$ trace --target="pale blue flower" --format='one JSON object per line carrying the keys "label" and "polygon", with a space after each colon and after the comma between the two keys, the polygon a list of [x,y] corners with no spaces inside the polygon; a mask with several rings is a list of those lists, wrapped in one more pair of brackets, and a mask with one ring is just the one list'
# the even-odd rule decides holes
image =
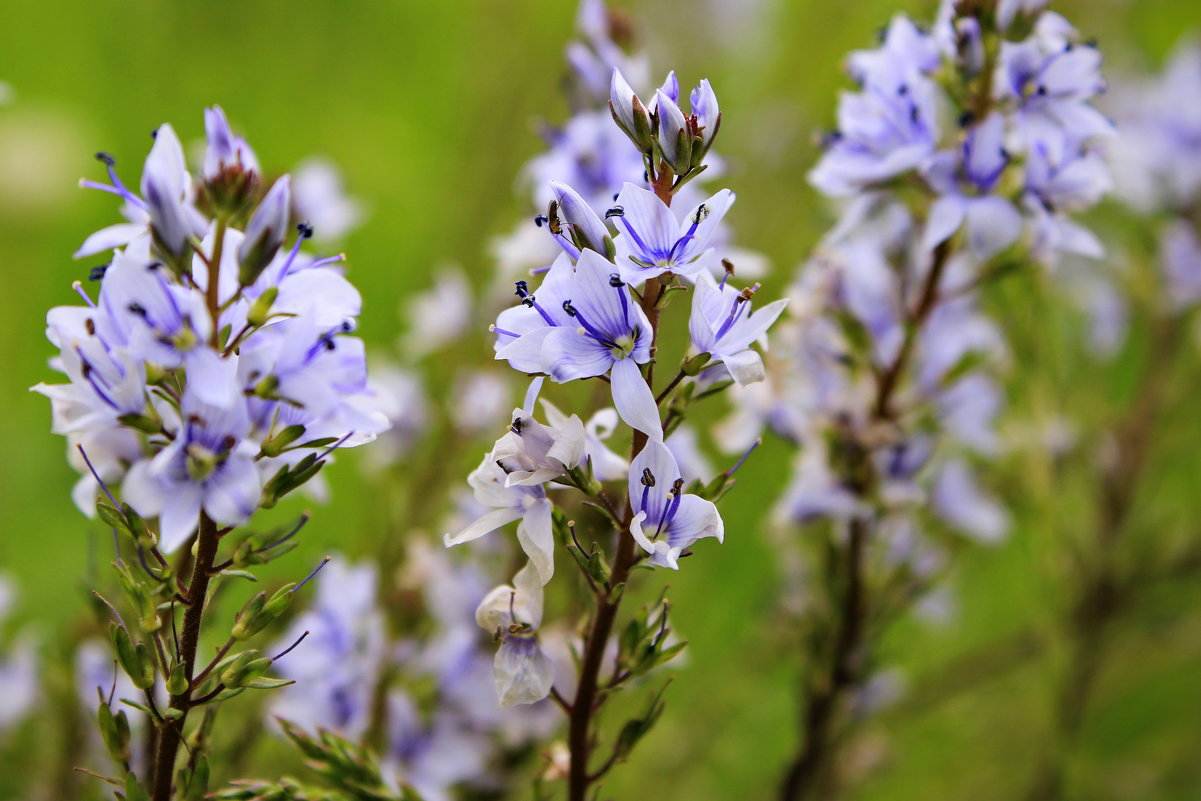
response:
{"label": "pale blue flower", "polygon": [[761,357],[751,346],[762,338],[787,305],[787,299],[776,300],[752,315],[751,308],[754,288],[739,291],[723,280],[720,285],[706,273],[699,273],[694,291],[689,327],[693,348],[699,353],[709,353],[713,360],[723,362],[734,380],[741,385],[763,380],[765,375]]}
{"label": "pale blue flower", "polygon": [[638,284],[669,271],[689,277],[694,276],[706,266],[703,259],[709,255],[710,241],[736,196],[725,188],[690,210],[682,218],[652,192],[627,182],[617,198],[617,205],[606,214],[616,219],[620,233],[615,240],[618,268],[623,279],[628,282]]}
{"label": "pale blue flower", "polygon": [[714,537],[720,542],[724,539],[724,524],[716,507],[712,502],[683,492],[684,481],[671,451],[662,443],[651,439],[632,462],[629,477],[629,501],[634,514],[629,530],[640,547],[650,555],[649,563],[678,570],[678,561],[694,543],[703,538]]}

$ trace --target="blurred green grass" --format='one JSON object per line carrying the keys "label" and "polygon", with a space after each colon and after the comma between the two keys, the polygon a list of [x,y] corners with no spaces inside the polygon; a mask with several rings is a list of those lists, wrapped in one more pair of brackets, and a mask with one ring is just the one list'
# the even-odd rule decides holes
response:
{"label": "blurred green grass", "polygon": [[[18,614],[51,635],[82,614],[85,579],[103,566],[90,542],[100,534],[71,507],[63,442],[48,433],[48,404],[26,388],[50,376],[42,322],[49,306],[74,301],[69,284],[88,270],[69,256],[85,234],[115,219],[112,199],[75,189],[75,178],[99,173],[91,153],[110,150],[130,179],[138,174],[151,129],[169,119],[187,141],[202,135],[201,107],[220,102],[269,168],[284,169],[311,153],[329,156],[343,168],[349,188],[371,208],[368,223],[347,242],[353,278],[366,299],[361,331],[370,343],[386,349],[399,331],[398,302],[426,286],[438,264],[458,262],[483,283],[492,271],[485,244],[530,211],[512,189],[522,163],[540,150],[534,122],[564,118],[562,47],[572,34],[574,7],[570,2],[185,2],[7,3],[0,33],[0,79],[14,87],[15,102],[0,109],[0,255],[6,291],[0,293],[0,439],[6,451],[0,478],[0,567],[18,578],[23,596]],[[930,12],[929,4],[892,0],[677,3],[625,3],[642,29],[657,74],[675,66],[684,81],[710,75],[724,107],[721,150],[740,200],[730,216],[740,243],[768,254],[781,287],[830,220],[803,178],[815,155],[812,134],[831,124],[844,52],[867,45],[895,10]],[[765,799],[794,741],[792,653],[773,606],[776,558],[761,525],[786,477],[786,450],[772,442],[752,461],[724,508],[729,536],[671,579],[679,630],[691,641],[691,656],[669,693],[669,714],[606,791],[620,798]],[[861,789],[862,799],[1013,798],[1041,745],[1055,661],[1042,658],[933,709],[875,726],[887,739],[887,771]],[[920,675],[999,633],[1030,628],[1051,633],[1064,582],[1055,539],[1087,512],[1088,489],[1049,483],[1044,456],[1021,453],[1002,465],[1003,493],[1014,503],[1015,537],[1003,547],[964,556],[958,582],[960,617],[946,629],[901,625],[885,643],[886,652]],[[1197,620],[1184,621],[1187,638],[1163,630],[1143,619],[1119,645],[1084,752],[1131,775],[1125,783],[1080,776],[1081,797],[1146,798],[1138,763],[1167,764],[1200,745]],[[1045,299],[1030,309],[1038,285],[1015,284],[996,303],[1034,373],[1015,377],[1014,414],[1098,402],[1129,389],[1128,362],[1103,376],[1082,376],[1071,339],[1072,315]],[[1109,51],[1111,63],[1156,62],[1181,33],[1201,26],[1201,7],[1189,0],[1075,1],[1055,5]],[[331,550],[368,554],[378,521],[371,488],[350,463],[331,471],[333,501],[315,514],[295,565]],[[1178,439],[1150,492],[1157,506],[1196,520],[1197,422],[1182,413]],[[1196,772],[1155,788],[1156,798],[1196,798]],[[1158,608],[1197,608],[1197,590],[1168,589]],[[478,456],[473,452],[448,454],[465,473]]]}

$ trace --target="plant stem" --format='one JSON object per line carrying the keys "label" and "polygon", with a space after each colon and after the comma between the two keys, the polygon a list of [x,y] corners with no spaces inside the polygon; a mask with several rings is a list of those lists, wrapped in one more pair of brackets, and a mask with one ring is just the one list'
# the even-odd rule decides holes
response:
{"label": "plant stem", "polygon": [[[589,775],[588,762],[592,746],[591,725],[596,708],[599,679],[607,645],[615,623],[626,582],[636,557],[635,543],[628,529],[633,516],[633,510],[628,499],[617,534],[618,542],[610,584],[613,589],[603,596],[597,596],[597,609],[585,643],[576,695],[570,706],[568,743],[570,752],[569,801],[586,801],[589,786],[604,773]],[[651,363],[647,366],[646,379],[653,392],[653,362],[660,316],[660,310],[657,304],[662,283],[657,277],[647,280],[642,295],[642,307],[652,327]],[[645,447],[648,437],[635,429],[631,449],[631,460]]]}
{"label": "plant stem", "polygon": [[156,760],[152,796],[153,801],[170,801],[172,794],[172,783],[177,752],[182,741],[182,732],[191,703],[191,685],[194,672],[204,609],[210,581],[210,573],[217,553],[219,538],[216,524],[203,511],[200,517],[196,556],[188,589],[189,603],[185,611],[177,658],[183,664],[188,686],[183,693],[170,696],[170,708],[181,711],[176,720],[164,720],[160,733],[158,753]]}
{"label": "plant stem", "polygon": [[[819,797],[833,798],[833,789],[829,781],[836,748],[836,723],[846,699],[862,682],[864,675],[864,647],[868,638],[867,623],[869,605],[866,586],[866,550],[872,534],[873,519],[857,514],[850,522],[844,557],[834,574],[838,584],[830,590],[837,598],[838,614],[833,634],[834,650],[824,673],[810,680],[802,702],[802,739],[800,749],[788,767],[780,788],[780,799],[790,801]],[[894,420],[893,399],[908,371],[919,334],[938,302],[940,285],[950,253],[950,240],[936,247],[916,303],[906,321],[903,341],[893,362],[877,373],[877,388],[871,414],[876,421],[883,422]],[[848,467],[848,483],[859,498],[870,499],[873,489],[869,449],[856,446],[853,464]]]}

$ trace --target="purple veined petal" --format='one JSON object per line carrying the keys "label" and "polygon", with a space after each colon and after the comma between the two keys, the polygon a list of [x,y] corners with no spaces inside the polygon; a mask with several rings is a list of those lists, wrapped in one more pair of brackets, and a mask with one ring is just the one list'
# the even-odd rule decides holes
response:
{"label": "purple veined petal", "polygon": [[649,538],[643,526],[647,519],[647,512],[638,512],[630,522],[630,533],[638,545],[646,552],[651,555],[650,562],[659,566],[677,569],[678,550],[674,555],[669,543],[663,539],[655,541]]}
{"label": "purple veined petal", "polygon": [[493,673],[500,707],[507,707],[519,704],[531,704],[542,700],[550,693],[555,677],[554,665],[542,650],[534,636],[511,635],[505,638],[496,654]]}
{"label": "purple veined petal", "polygon": [[[680,225],[678,236],[682,239],[686,238],[685,242],[679,245],[676,254],[676,262],[690,262],[700,255],[706,248],[724,216],[736,198],[735,194],[728,189],[723,189],[689,211]],[[704,216],[697,222],[698,212],[703,206],[705,210]]]}
{"label": "purple veined petal", "polygon": [[124,246],[137,237],[145,233],[147,229],[146,223],[118,223],[99,230],[88,237],[73,254],[73,258],[82,258],[108,251]]}
{"label": "purple veined petal", "polygon": [[[602,256],[592,251],[586,251],[580,258],[576,267],[575,280],[571,289],[572,295],[569,299],[581,315],[585,316],[591,326],[616,339],[632,334],[632,328],[637,319],[633,309],[637,307],[626,286],[613,286],[611,277],[615,272],[615,266]],[[577,317],[572,322],[576,325],[581,325]]]}
{"label": "purple veined petal", "polygon": [[747,348],[733,353],[721,354],[721,360],[725,365],[734,381],[741,385],[754,383],[765,380],[766,374],[761,356],[754,349]]}
{"label": "purple veined petal", "polygon": [[[663,517],[668,504],[667,497],[676,481],[680,479],[681,475],[675,459],[670,450],[660,441],[650,440],[631,462],[628,480],[629,500],[632,508],[637,512],[645,512],[651,526],[656,526]],[[653,481],[653,486],[648,486],[646,481]]]}
{"label": "purple veined petal", "polygon": [[577,328],[558,327],[551,330],[545,338],[542,353],[545,369],[555,381],[561,383],[573,380],[603,375],[614,363],[614,356],[611,348],[597,341]]}
{"label": "purple veined petal", "polygon": [[661,443],[663,438],[662,427],[657,404],[652,390],[647,384],[638,366],[630,357],[613,362],[611,374],[611,381],[614,404],[620,417],[631,427],[644,433],[654,442]]}
{"label": "purple veined petal", "polygon": [[240,525],[251,516],[259,504],[262,492],[261,479],[252,459],[245,456],[231,455],[204,484],[204,509],[215,522],[225,526]]}
{"label": "purple veined petal", "polygon": [[451,547],[477,539],[509,523],[522,518],[524,513],[522,509],[515,507],[504,507],[489,511],[456,534],[445,533],[443,539],[446,547]]}
{"label": "purple veined petal", "polygon": [[975,198],[967,204],[966,213],[969,243],[973,255],[982,260],[989,258],[1015,242],[1021,236],[1023,224],[1021,216],[1015,207],[1007,200],[994,196]]}
{"label": "purple veined petal", "polygon": [[159,546],[163,553],[169,555],[180,546],[185,544],[197,527],[202,503],[202,491],[200,487],[188,481],[171,487],[169,496],[166,500],[159,516],[160,523]]}
{"label": "purple veined petal", "polygon": [[617,218],[620,238],[627,237],[625,254],[632,254],[650,263],[667,258],[678,237],[679,224],[670,208],[666,205],[652,192],[630,183],[625,183],[616,201],[623,211],[623,215]]}
{"label": "purple veined petal", "polygon": [[966,200],[961,194],[948,194],[939,198],[931,205],[922,242],[923,250],[932,250],[950,238],[961,226],[966,216]]}
{"label": "purple veined petal", "polygon": [[542,584],[544,585],[553,577],[554,567],[553,553],[554,539],[552,519],[552,507],[549,500],[542,498],[533,503],[525,512],[517,531],[517,537],[520,545],[534,567]]}
{"label": "purple veined petal", "polygon": [[716,538],[719,543],[724,541],[724,523],[716,506],[712,502],[693,495],[686,494],[681,497],[667,534],[668,543],[674,548],[687,548],[699,539],[711,537]]}

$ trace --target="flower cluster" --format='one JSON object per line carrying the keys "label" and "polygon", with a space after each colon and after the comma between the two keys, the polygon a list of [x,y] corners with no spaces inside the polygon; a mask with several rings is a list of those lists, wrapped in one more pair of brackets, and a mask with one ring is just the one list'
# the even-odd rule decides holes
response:
{"label": "flower cluster", "polygon": [[[630,25],[620,13],[607,9],[602,0],[583,0],[576,20],[580,38],[568,45],[567,56],[571,71],[573,116],[559,126],[544,126],[544,136],[548,149],[530,161],[523,170],[523,183],[535,208],[549,211],[536,217],[537,227],[550,230],[561,246],[565,240],[559,235],[563,198],[557,184],[571,187],[573,200],[603,217],[615,204],[625,206],[630,197],[618,199],[627,184],[644,187],[646,140],[630,137],[633,109],[617,118],[617,127],[609,105],[613,91],[613,71],[617,70],[622,85],[616,87],[627,102],[634,93],[630,85],[645,86],[650,83],[650,72],[644,55],[630,51]],[[543,269],[557,251],[553,241],[526,223],[497,244],[498,273],[506,285],[522,270]],[[706,180],[720,176],[723,162],[708,149],[717,133],[716,98],[707,80],[700,82],[691,108],[705,132],[695,153],[688,139],[688,155],[704,161],[703,169],[694,169],[690,182],[703,172]],[[751,277],[764,271],[762,256],[732,247],[720,219],[724,208],[706,223],[705,242],[692,243],[693,256],[709,242],[737,261],[743,274]],[[665,111],[673,114],[675,124],[683,130],[679,81],[674,73],[669,73],[659,90],[642,108],[647,114],[656,111],[660,91],[670,102]],[[671,246],[680,238],[679,223],[673,220],[670,231],[662,238],[638,246],[651,265],[668,257]],[[704,199],[697,182],[677,186],[675,206],[694,208]],[[715,260],[699,264],[719,276],[720,264]],[[680,264],[691,261],[688,254],[674,254]],[[675,141],[664,142],[674,153]],[[660,248],[661,253],[642,248]],[[632,238],[626,244],[637,245]]]}
{"label": "flower cluster", "polygon": [[[614,29],[599,3],[587,2],[580,20],[586,42],[572,51],[585,107],[552,141],[552,151],[531,165],[548,209],[534,221],[551,250],[529,275],[512,283],[518,303],[499,312],[493,325],[495,358],[532,379],[523,404],[513,412],[506,430],[468,478],[479,513],[473,522],[443,538],[449,547],[472,541],[517,521],[517,540],[529,561],[511,581],[492,590],[477,608],[476,619],[499,643],[492,672],[502,705],[537,702],[551,694],[569,718],[567,774],[570,798],[578,798],[630,749],[663,709],[656,695],[644,716],[630,721],[605,767],[589,769],[596,711],[610,692],[672,658],[684,645],[670,642],[666,601],[625,625],[616,654],[611,639],[631,569],[638,563],[677,570],[699,540],[724,537],[724,524],[715,502],[731,487],[733,468],[704,483],[676,454],[695,461],[690,430],[681,428],[692,403],[735,385],[751,385],[767,377],[762,355],[756,348],[787,304],[782,299],[752,311],[759,285],[735,287],[735,265],[721,225],[736,197],[727,189],[696,197],[694,179],[710,168],[709,154],[722,121],[718,98],[706,79],[685,96],[673,72],[652,95],[638,95],[625,62],[608,65],[607,97],[598,94],[597,57],[621,51],[603,34]],[[580,642],[572,693],[546,646],[543,592],[555,573],[556,542],[567,549],[596,605]],[[671,381],[656,386],[660,328],[675,297],[691,295],[687,349]],[[613,405],[576,415],[538,397],[546,384],[565,385],[591,380],[605,383]],[[630,429],[629,459],[610,449],[609,441],[620,442],[619,421]],[[608,114],[596,109],[607,99]]]}
{"label": "flower cluster", "polygon": [[202,513],[221,526],[236,526],[314,476],[334,449],[364,444],[389,425],[368,389],[363,342],[351,335],[362,304],[359,295],[337,267],[344,257],[316,258],[301,251],[314,228],[292,217],[292,183],[288,174],[269,182],[250,147],[232,132],[221,108],[205,110],[207,144],[202,172],[195,177],[187,170],[181,141],[168,123],[157,129],[137,194],[125,185],[108,154],[100,154],[110,183],[82,182],[121,198],[127,221],[90,235],[76,255],[110,254],[110,260],[90,273],[99,288],[95,298],[77,281],[85,305],[56,307],[47,314],[47,337],[60,351],[53,364],[69,382],[35,387],[53,401],[53,430],[68,437],[72,462],[84,473],[74,497],[90,513],[98,484],[120,485],[124,500],[140,517],[161,519],[156,538],[163,553],[173,551],[190,538]]}
{"label": "flower cluster", "polygon": [[[410,786],[428,801],[451,798],[453,789],[464,785],[481,788],[504,783],[504,755],[546,735],[557,719],[546,704],[523,708],[517,715],[500,711],[493,699],[493,672],[484,634],[477,628],[475,608],[487,591],[483,575],[477,565],[452,561],[447,554],[415,544],[401,575],[400,587],[408,597],[403,614],[409,624],[424,618],[433,626],[429,631],[415,630],[395,640],[387,634],[378,599],[378,569],[371,563],[344,565],[337,558],[320,579],[317,596],[310,608],[295,619],[277,646],[283,649],[307,632],[306,642],[279,666],[281,674],[297,683],[278,692],[269,713],[309,731],[330,730],[355,741],[374,728],[386,733],[382,762],[385,774],[395,787]],[[519,599],[512,608],[526,610]]]}
{"label": "flower cluster", "polygon": [[[935,589],[948,564],[947,534],[992,544],[1006,535],[1010,513],[977,480],[977,465],[1001,450],[995,426],[1004,395],[993,373],[1006,365],[1007,348],[999,330],[977,307],[976,290],[1031,261],[1055,262],[1060,254],[1100,257],[1101,244],[1071,216],[1095,204],[1112,182],[1100,148],[1113,137],[1112,125],[1091,103],[1103,89],[1099,54],[1059,15],[1041,10],[1044,3],[944,3],[934,27],[926,31],[904,16],[895,17],[877,49],[852,53],[847,68],[860,89],[841,96],[836,129],[809,179],[821,192],[842,202],[841,219],[803,270],[793,290],[795,303],[769,383],[742,390],[746,403],[725,427],[735,446],[766,425],[800,446],[792,480],[777,509],[782,531],[823,522],[821,545],[811,550],[789,537],[806,595],[798,604],[806,641],[830,643],[811,661],[802,716],[812,724],[785,781],[785,798],[804,798],[821,784],[839,724],[821,711],[867,691],[873,675],[863,649],[877,636],[874,619],[893,619]],[[872,594],[873,587],[906,587],[898,595]]]}
{"label": "flower cluster", "polygon": [[[974,258],[987,260],[1017,242],[1026,231],[1033,253],[1048,262],[1063,252],[1095,257],[1102,255],[1099,241],[1067,216],[1095,204],[1112,183],[1097,144],[1112,134],[1112,125],[1091,103],[1106,88],[1100,74],[1101,56],[1061,15],[1041,11],[1041,4],[1001,4],[995,11],[947,2],[933,31],[923,32],[904,15],[893,20],[879,49],[851,54],[848,68],[862,90],[844,94],[838,107],[838,129],[829,136],[827,150],[810,177],[815,186],[828,196],[853,198],[898,188],[913,180],[934,200],[922,235],[925,248],[935,247],[962,229]],[[1012,39],[1019,29],[1026,37]]]}

